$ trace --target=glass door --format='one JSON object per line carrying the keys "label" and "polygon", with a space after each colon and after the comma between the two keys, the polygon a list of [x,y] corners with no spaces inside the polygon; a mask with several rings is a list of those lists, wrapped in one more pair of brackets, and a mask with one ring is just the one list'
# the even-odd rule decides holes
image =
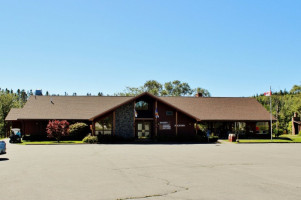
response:
{"label": "glass door", "polygon": [[150,138],[151,134],[151,122],[147,122],[143,121],[144,122],[137,122],[137,133],[138,139],[143,139]]}

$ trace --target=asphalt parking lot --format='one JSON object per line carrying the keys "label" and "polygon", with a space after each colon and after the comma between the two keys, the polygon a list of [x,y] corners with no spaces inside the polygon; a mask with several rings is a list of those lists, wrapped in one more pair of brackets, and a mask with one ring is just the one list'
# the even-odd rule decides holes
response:
{"label": "asphalt parking lot", "polygon": [[0,156],[0,200],[6,200],[23,199],[34,200],[48,199],[97,200],[153,199],[164,200],[176,199],[180,200],[201,199],[230,199],[271,199],[275,200],[292,199],[301,199],[301,163],[300,154],[301,144],[192,144],[112,145],[25,145],[7,144],[7,154]]}

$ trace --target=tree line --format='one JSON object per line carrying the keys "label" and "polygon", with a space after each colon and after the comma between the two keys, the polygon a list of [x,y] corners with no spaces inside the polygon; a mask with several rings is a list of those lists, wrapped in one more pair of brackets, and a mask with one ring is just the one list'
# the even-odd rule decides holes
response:
{"label": "tree line", "polygon": [[144,83],[144,85],[137,87],[126,87],[125,91],[123,92],[117,93],[114,95],[119,96],[135,96],[144,92],[148,92],[154,95],[159,96],[189,96],[193,95],[197,93],[201,93],[205,97],[209,97],[211,96],[210,92],[206,89],[199,87],[195,88],[191,88],[189,84],[188,83],[177,80],[166,82],[162,84],[155,80],[149,80]]}
{"label": "tree line", "polygon": [[[301,114],[301,85],[294,85],[290,91],[283,90],[272,92],[271,100],[272,106],[272,113],[275,117],[277,120],[277,122],[273,123],[273,130],[278,134],[287,133],[291,133],[292,126],[291,121],[294,114],[295,113],[297,113],[300,118]],[[265,94],[262,94],[254,96],[269,112],[270,110],[270,97],[266,96],[263,95]]]}
{"label": "tree line", "polygon": [[[273,124],[275,130],[280,133],[286,132],[289,133],[291,132],[291,119],[295,111],[301,117],[301,85],[294,85],[290,91],[282,90],[278,91],[274,91],[272,95],[272,113],[277,118],[277,122]],[[142,93],[143,92],[148,92],[154,95],[159,96],[189,96],[193,95],[197,93],[201,93],[205,97],[209,97],[211,96],[210,92],[206,89],[199,87],[195,88],[191,88],[188,83],[177,80],[166,82],[162,84],[154,80],[150,80],[145,82],[142,86],[136,87],[127,87],[123,92],[115,93],[114,96],[134,96]],[[0,137],[5,134],[5,119],[11,108],[22,108],[26,102],[29,97],[34,94],[32,90],[26,91],[24,89],[15,91],[7,89],[0,89]],[[264,96],[264,94],[258,94],[252,97],[256,98],[269,112],[270,110],[269,105],[269,97]],[[96,95],[101,96],[105,95],[101,91]],[[47,90],[44,96],[51,96]],[[87,96],[92,96],[92,93],[87,93]],[[73,92],[72,96],[76,96],[77,94]],[[58,94],[51,94],[56,96],[60,94]],[[66,97],[69,94],[65,93]]]}

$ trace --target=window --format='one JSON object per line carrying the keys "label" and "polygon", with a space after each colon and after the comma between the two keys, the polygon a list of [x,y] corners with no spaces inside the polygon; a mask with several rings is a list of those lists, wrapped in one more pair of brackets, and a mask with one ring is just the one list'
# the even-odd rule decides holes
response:
{"label": "window", "polygon": [[135,108],[137,110],[149,110],[149,104],[147,102],[143,101],[140,101],[136,103]]}
{"label": "window", "polygon": [[112,133],[112,115],[109,116],[100,120],[95,123],[95,134],[98,135],[98,134],[105,135],[111,135]]}
{"label": "window", "polygon": [[244,134],[246,133],[246,123],[244,122],[234,122],[232,128],[232,129],[235,133]]}
{"label": "window", "polygon": [[269,133],[269,123],[267,122],[257,122],[256,125],[256,132],[260,134],[265,134]]}
{"label": "window", "polygon": [[166,116],[173,116],[173,111],[166,111]]}

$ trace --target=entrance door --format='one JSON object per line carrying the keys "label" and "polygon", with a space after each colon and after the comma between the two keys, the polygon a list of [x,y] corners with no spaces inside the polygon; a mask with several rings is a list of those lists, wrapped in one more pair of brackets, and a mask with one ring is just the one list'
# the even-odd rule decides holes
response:
{"label": "entrance door", "polygon": [[146,139],[151,137],[151,122],[143,121],[141,122],[136,122],[137,124],[137,135],[138,139]]}

